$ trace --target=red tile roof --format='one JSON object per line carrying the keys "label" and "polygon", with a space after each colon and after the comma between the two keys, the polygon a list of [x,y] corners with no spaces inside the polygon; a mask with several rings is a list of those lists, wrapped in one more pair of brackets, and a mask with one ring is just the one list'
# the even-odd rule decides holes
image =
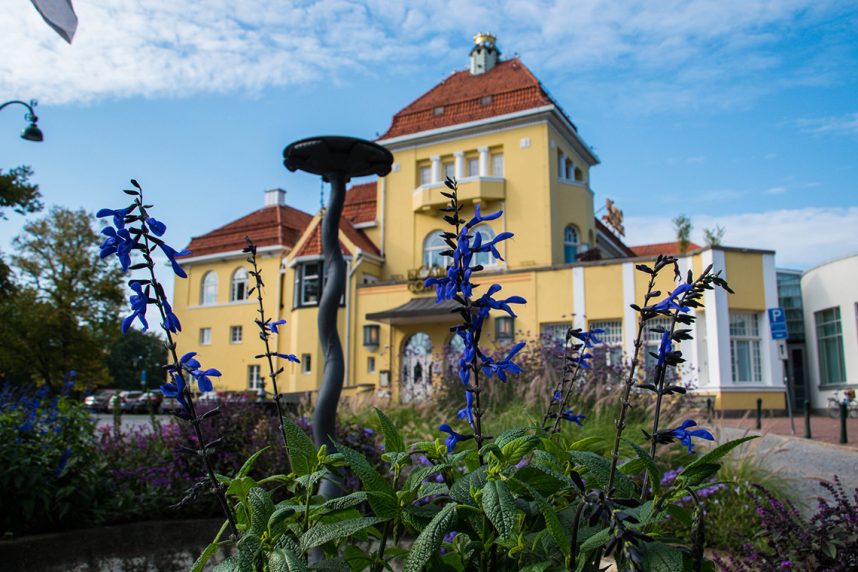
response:
{"label": "red tile roof", "polygon": [[313,217],[300,210],[287,206],[267,206],[205,234],[192,238],[187,248],[192,251],[190,256],[198,256],[240,250],[246,245],[245,236],[249,236],[259,247],[277,245],[293,247]]}
{"label": "red tile roof", "polygon": [[496,66],[483,74],[473,75],[467,70],[458,71],[398,112],[394,117],[391,126],[380,140],[497,116],[549,105],[557,105],[530,70],[516,58],[508,60],[498,62]]}
{"label": "red tile roof", "polygon": [[[354,228],[351,222],[342,218],[340,221],[340,237],[344,235],[352,244],[364,251],[374,255],[379,256],[380,252],[376,246],[366,235],[362,230]],[[300,248],[294,255],[295,257],[308,256],[322,256],[321,232],[322,228],[322,221],[321,220],[310,230],[310,234]],[[341,252],[345,255],[352,254],[343,242],[340,239],[340,246]]]}
{"label": "red tile roof", "polygon": [[354,185],[346,193],[343,211],[342,218],[349,221],[354,224],[373,222],[376,220],[377,184],[376,180],[372,182]]}
{"label": "red tile roof", "polygon": [[[631,250],[638,256],[656,256],[660,254],[669,255],[675,255],[680,253],[680,249],[678,241],[631,246]],[[688,252],[701,249],[702,247],[690,241],[686,250]]]}

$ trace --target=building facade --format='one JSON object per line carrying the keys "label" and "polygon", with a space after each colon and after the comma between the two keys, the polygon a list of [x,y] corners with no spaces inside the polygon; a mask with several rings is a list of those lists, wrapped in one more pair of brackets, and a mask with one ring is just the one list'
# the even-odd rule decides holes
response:
{"label": "building facade", "polygon": [[[502,60],[492,36],[477,35],[468,68],[455,73],[394,115],[391,125],[378,141],[394,154],[393,172],[380,180],[354,185],[348,192],[339,236],[349,275],[338,322],[346,358],[346,386],[349,391],[382,391],[401,401],[415,400],[436,390],[446,353],[458,351],[448,329],[456,317],[421,286],[423,279],[443,266],[443,225],[437,208],[444,206],[443,181],[448,176],[458,180],[464,219],[479,205],[483,213],[504,210],[503,216],[474,228],[486,239],[506,230],[516,235],[501,245],[501,260],[486,254],[477,262],[486,268],[482,280],[500,284],[507,295],[521,295],[529,301],[514,320],[494,316],[489,326],[487,344],[505,344],[512,338],[535,341],[537,335],[562,335],[569,326],[606,329],[605,340],[616,357],[632,352],[638,317],[628,304],[642,301],[647,281],[633,266],[653,259],[658,252],[677,254],[677,244],[628,247],[613,230],[594,217],[594,198],[589,172],[600,162],[568,116],[519,58]],[[315,391],[321,379],[321,356],[316,326],[317,307],[324,276],[319,232],[323,211],[311,216],[286,206],[284,190],[267,191],[264,208],[191,241],[192,255],[182,261],[190,279],[177,282],[174,305],[189,332],[200,332],[192,349],[212,356],[223,373],[220,386],[231,391],[258,388],[262,361],[253,359],[259,344],[251,333],[256,312],[246,297],[246,264],[240,251],[245,233],[260,245],[269,316],[289,321],[278,336],[279,350],[300,356],[302,364],[285,366],[281,390],[287,392]],[[681,269],[698,273],[709,264],[723,271],[736,295],[719,290],[706,293],[706,310],[698,312],[694,340],[680,348],[688,361],[681,375],[701,393],[715,397],[716,407],[748,410],[760,396],[766,408],[784,408],[783,369],[769,331],[766,309],[779,305],[773,252],[740,248],[703,248],[691,244],[679,257]],[[667,275],[658,288],[668,292],[675,286]]]}
{"label": "building facade", "polygon": [[801,277],[801,286],[808,359],[807,368],[812,398],[812,408],[825,410],[829,405],[829,399],[842,400],[848,391],[854,393],[858,388],[858,290],[855,286],[858,280],[858,253],[822,264],[806,271]]}

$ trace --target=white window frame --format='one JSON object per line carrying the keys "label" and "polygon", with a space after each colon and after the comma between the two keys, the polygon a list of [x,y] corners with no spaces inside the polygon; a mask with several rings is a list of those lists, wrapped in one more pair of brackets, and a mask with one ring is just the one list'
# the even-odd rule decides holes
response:
{"label": "white window frame", "polygon": [[608,366],[615,366],[622,365],[624,357],[622,319],[614,319],[610,320],[599,320],[589,321],[588,330],[601,329],[606,330],[602,333],[596,335],[603,343],[605,354],[606,362]]}
{"label": "white window frame", "polygon": [[199,345],[211,345],[212,341],[212,327],[203,327],[199,329]]}
{"label": "white window frame", "polygon": [[[481,252],[473,255],[472,262],[472,266],[481,265],[484,267],[489,267],[497,265],[499,262],[491,252]],[[492,240],[496,235],[495,231],[487,224],[483,223],[473,228],[471,232],[475,237],[478,232],[482,235],[482,244]]]}
{"label": "white window frame", "polygon": [[427,185],[432,183],[432,170],[431,166],[419,166],[418,169],[418,178],[420,186]]}
{"label": "white window frame", "polygon": [[[299,265],[296,269],[295,283],[296,307],[303,307],[318,306],[322,292],[322,277],[323,271],[322,260],[307,262]],[[315,300],[309,300],[307,284],[313,281],[317,283],[316,295]],[[312,274],[308,274],[308,268],[315,267],[316,271]]]}
{"label": "white window frame", "polygon": [[[655,332],[651,330],[660,326],[666,330],[670,329],[671,319],[666,317],[657,317],[646,321],[644,331],[642,352],[643,350],[643,363],[644,369],[648,373],[654,370],[657,364],[657,358],[652,356],[651,352],[657,355],[659,351],[661,342],[663,335],[661,332]],[[672,372],[676,372],[676,368],[668,368],[666,375],[667,380],[673,379]],[[674,343],[673,350],[677,349]],[[648,382],[655,380],[647,380]]]}
{"label": "white window frame", "polygon": [[491,154],[490,160],[491,160],[490,166],[491,168],[491,176],[500,178],[504,177],[504,156],[502,152],[496,152]]}
{"label": "white window frame", "polygon": [[236,302],[248,300],[248,291],[249,275],[247,270],[243,267],[238,267],[233,273],[231,281],[230,294],[230,302]]}
{"label": "white window frame", "polygon": [[[763,376],[760,327],[761,319],[759,313],[753,312],[729,311],[730,354],[733,383],[742,384],[763,383]],[[750,373],[751,379],[740,379],[740,365],[738,361],[739,348],[745,348],[748,353]]]}
{"label": "white window frame", "polygon": [[212,271],[208,271],[202,277],[200,291],[200,305],[211,305],[217,303],[218,277],[216,272]]}
{"label": "white window frame", "polygon": [[261,373],[261,366],[257,364],[249,364],[248,367],[248,390],[258,390],[263,389],[263,379]]}
{"label": "white window frame", "polygon": [[308,353],[304,353],[301,357],[301,370],[303,374],[308,374],[312,373],[312,355]]}
{"label": "white window frame", "polygon": [[229,332],[229,339],[231,344],[238,344],[242,343],[243,339],[243,327],[240,325],[231,325]]}
{"label": "white window frame", "polygon": [[424,240],[423,247],[423,266],[430,268],[436,266],[446,269],[447,263],[447,258],[440,255],[441,252],[450,248],[444,241],[442,230],[436,230],[429,233]]}
{"label": "white window frame", "polygon": [[367,361],[367,374],[371,374],[375,373],[376,369],[376,364],[375,357],[373,356],[368,356]]}
{"label": "white window frame", "polygon": [[479,157],[468,157],[466,160],[466,177],[479,177]]}
{"label": "white window frame", "polygon": [[442,166],[442,172],[445,179],[448,177],[452,179],[456,179],[455,166],[455,162],[445,162]]}
{"label": "white window frame", "polygon": [[[839,305],[814,312],[814,328],[817,339],[817,347],[820,386],[835,386],[847,384],[845,360],[842,325],[842,317]],[[832,380],[831,376],[833,372],[829,372],[827,366],[827,360],[823,358],[827,350],[823,351],[823,345],[830,342],[837,351],[841,379]],[[833,334],[823,334],[825,326],[833,328]],[[825,312],[833,312],[833,319],[822,318]]]}

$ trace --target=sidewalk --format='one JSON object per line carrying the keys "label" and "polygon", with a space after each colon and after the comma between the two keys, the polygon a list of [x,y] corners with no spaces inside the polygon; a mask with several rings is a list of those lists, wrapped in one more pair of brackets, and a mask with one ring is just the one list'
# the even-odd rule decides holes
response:
{"label": "sidewalk", "polygon": [[[811,417],[811,427],[812,441],[839,445],[840,425],[840,419],[816,415]],[[789,417],[762,417],[762,429],[759,433],[791,436]],[[725,427],[733,427],[750,430],[756,432],[754,415],[745,418],[733,419],[721,419],[720,424]],[[848,418],[847,423],[847,434],[849,441],[845,446],[858,449],[858,418]],[[795,416],[795,437],[804,439],[804,414]]]}

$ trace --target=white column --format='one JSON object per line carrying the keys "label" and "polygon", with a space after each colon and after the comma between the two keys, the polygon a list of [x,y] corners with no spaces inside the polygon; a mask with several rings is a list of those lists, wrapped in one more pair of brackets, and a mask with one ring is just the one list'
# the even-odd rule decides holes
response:
{"label": "white column", "polygon": [[586,327],[585,302],[585,293],[584,268],[580,266],[572,268],[573,288],[573,327],[583,329]]}
{"label": "white column", "polygon": [[[783,363],[778,354],[777,344],[772,338],[769,320],[768,311],[764,310],[760,324],[762,380],[764,385],[778,387],[784,387],[784,378]],[[766,309],[779,307],[777,291],[777,278],[774,255],[765,253],[762,257],[762,265],[764,289],[764,296]]]}
{"label": "white column", "polygon": [[637,331],[637,323],[638,313],[629,306],[635,302],[635,271],[634,264],[630,262],[625,262],[622,267],[623,295],[623,347],[626,358],[630,360],[634,353],[634,343]]}
{"label": "white column", "polygon": [[441,173],[441,165],[440,156],[436,155],[431,157],[431,173],[432,177],[431,182],[435,183],[442,182]]}
{"label": "white column", "polygon": [[488,177],[490,172],[489,167],[489,151],[488,147],[478,147],[479,155],[479,177]]}
{"label": "white column", "polygon": [[[678,367],[682,379],[685,382],[698,381],[697,373],[699,365],[699,358],[697,348],[696,333],[696,323],[689,326],[692,335],[696,339],[688,340],[680,344],[680,349],[686,362]],[[678,258],[678,265],[681,277],[680,280],[684,282],[687,279],[688,273],[692,268],[692,256],[684,256]],[[692,309],[691,313],[692,317],[697,315],[696,310]],[[680,329],[686,326],[678,325]]]}
{"label": "white column", "polygon": [[[709,383],[714,388],[733,385],[731,364],[729,326],[729,314],[727,294],[722,288],[716,287],[712,290],[704,291],[704,301],[706,318],[707,350],[709,369]],[[712,263],[714,272],[722,270],[722,276],[727,280],[724,251],[709,249],[701,252],[701,261],[704,268]]]}
{"label": "white column", "polygon": [[455,159],[454,170],[455,176],[457,180],[464,178],[464,151],[457,151],[453,153]]}

